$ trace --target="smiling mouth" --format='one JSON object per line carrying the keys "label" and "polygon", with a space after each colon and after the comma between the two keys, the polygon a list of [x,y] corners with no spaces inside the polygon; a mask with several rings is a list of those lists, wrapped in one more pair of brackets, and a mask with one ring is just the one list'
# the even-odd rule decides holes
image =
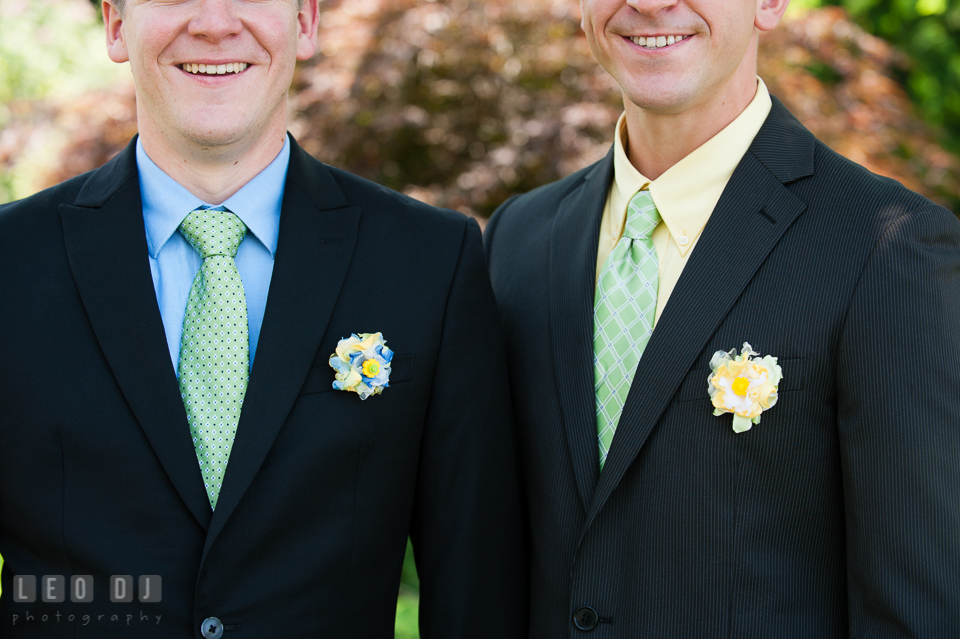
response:
{"label": "smiling mouth", "polygon": [[675,35],[668,36],[644,37],[628,37],[631,41],[641,47],[649,49],[658,49],[673,45],[682,41],[691,36]]}
{"label": "smiling mouth", "polygon": [[177,66],[187,73],[202,75],[224,75],[240,73],[247,69],[249,63],[236,62],[238,63],[215,64],[185,63]]}

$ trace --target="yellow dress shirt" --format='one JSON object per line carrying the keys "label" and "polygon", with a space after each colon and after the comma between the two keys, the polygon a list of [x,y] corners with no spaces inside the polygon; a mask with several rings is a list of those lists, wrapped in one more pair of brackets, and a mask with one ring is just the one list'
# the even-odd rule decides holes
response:
{"label": "yellow dress shirt", "polygon": [[651,236],[659,259],[659,281],[656,322],[659,318],[701,233],[732,174],[769,114],[772,104],[769,93],[763,81],[758,76],[758,88],[755,98],[739,116],[720,132],[653,181],[647,179],[632,165],[626,153],[627,133],[625,115],[618,120],[614,148],[614,179],[608,194],[601,222],[596,273],[598,280],[603,266],[622,235],[629,201],[641,189],[648,187],[662,219]]}

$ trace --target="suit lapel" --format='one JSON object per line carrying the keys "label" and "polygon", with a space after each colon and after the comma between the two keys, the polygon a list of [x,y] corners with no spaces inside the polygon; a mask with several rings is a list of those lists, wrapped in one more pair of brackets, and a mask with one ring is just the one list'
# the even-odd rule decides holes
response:
{"label": "suit lapel", "polygon": [[[812,174],[814,139],[786,110],[778,101],[774,100],[774,109],[731,178],[677,284],[638,365],[612,446],[582,530],[586,531],[637,455],[703,348],[781,237],[807,206],[785,187],[784,183]],[[722,278],[716,278],[716,265],[728,262],[731,247],[742,246],[746,237],[749,242],[749,250],[738,253],[737,268],[725,271]]]}
{"label": "suit lapel", "polygon": [[204,550],[204,557],[259,470],[296,399],[310,369],[339,295],[356,243],[361,209],[347,206],[347,202],[328,169],[305,153],[291,138],[292,148],[282,207],[277,250],[257,352],[234,444]]}
{"label": "suit lapel", "polygon": [[594,383],[593,351],[595,278],[599,231],[603,208],[613,169],[613,151],[587,173],[582,184],[562,201],[553,225],[550,254],[550,313],[553,361],[568,446],[575,473],[578,488],[585,510],[592,501],[599,474]]}
{"label": "suit lapel", "polygon": [[107,361],[123,394],[171,481],[189,510],[204,528],[208,527],[211,515],[175,374],[170,359],[149,265],[133,141],[119,156],[90,176],[73,205],[60,205],[67,257],[85,310]]}

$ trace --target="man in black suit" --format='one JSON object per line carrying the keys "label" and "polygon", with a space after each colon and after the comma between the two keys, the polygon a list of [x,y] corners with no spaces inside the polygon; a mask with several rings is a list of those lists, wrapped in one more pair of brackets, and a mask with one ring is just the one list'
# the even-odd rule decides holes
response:
{"label": "man in black suit", "polygon": [[582,0],[583,28],[596,58],[623,88],[625,110],[608,157],[578,173],[503,203],[484,232],[487,257],[507,339],[523,470],[531,521],[531,636],[535,638],[736,637],[960,637],[960,225],[953,215],[925,199],[838,156],[816,140],[755,78],[758,34],[775,28],[789,0]]}
{"label": "man in black suit", "polygon": [[319,15],[317,0],[104,1],[109,56],[130,63],[137,90],[139,138],[106,166],[0,209],[0,543],[3,558],[0,636],[235,637],[392,637],[399,578],[408,533],[412,538],[421,581],[421,632],[424,637],[484,637],[522,637],[526,629],[526,564],[504,351],[477,224],[456,213],[438,210],[313,160],[286,133],[286,96],[296,61],[313,55]]}

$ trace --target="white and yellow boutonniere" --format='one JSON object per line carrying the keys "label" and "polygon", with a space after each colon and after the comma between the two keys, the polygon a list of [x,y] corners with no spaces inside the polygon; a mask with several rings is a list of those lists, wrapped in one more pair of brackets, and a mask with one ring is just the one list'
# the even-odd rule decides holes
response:
{"label": "white and yellow boutonniere", "polygon": [[335,353],[330,356],[329,364],[336,372],[333,388],[337,390],[351,391],[357,393],[361,400],[382,393],[383,388],[389,386],[389,378],[393,353],[386,345],[381,333],[372,333],[353,334],[348,338],[340,339]]}
{"label": "white and yellow boutonniere", "polygon": [[745,432],[760,421],[761,413],[774,406],[778,398],[777,387],[783,374],[777,363],[777,358],[769,355],[759,359],[750,359],[758,355],[748,343],[744,343],[741,354],[737,355],[736,348],[728,352],[718,351],[713,355],[710,364],[712,372],[708,379],[710,397],[715,408],[714,415],[719,416],[726,413],[733,413],[733,430],[737,433]]}

